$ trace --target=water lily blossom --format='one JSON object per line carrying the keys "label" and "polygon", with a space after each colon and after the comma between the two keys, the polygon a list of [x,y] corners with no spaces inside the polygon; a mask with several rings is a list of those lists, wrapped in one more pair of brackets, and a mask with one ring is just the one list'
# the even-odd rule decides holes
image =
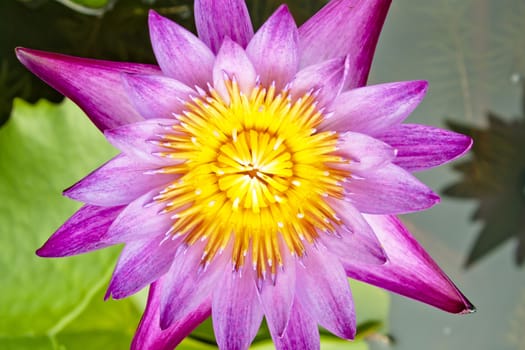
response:
{"label": "water lily blossom", "polygon": [[120,153],[64,192],[67,197],[86,203],[36,252],[43,257],[67,256],[125,243],[107,291],[107,297],[124,298],[151,284],[146,309],[133,342],[132,349],[172,349],[210,314],[219,349],[248,349],[265,317],[277,349],[319,349],[318,324],[343,339],[353,339],[357,328],[348,276],[457,314],[473,311],[473,307],[394,215],[424,210],[439,202],[439,197],[411,174],[456,159],[471,147],[470,137],[433,127],[403,123],[424,97],[427,87],[426,81],[408,81],[365,86],[377,40],[391,1],[387,0],[333,0],[298,29],[286,5],[280,6],[255,34],[244,0],[195,0],[196,35],[152,11],[149,16],[150,37],[158,66],[86,59],[22,48],[16,49],[20,61],[42,79],[78,104]]}

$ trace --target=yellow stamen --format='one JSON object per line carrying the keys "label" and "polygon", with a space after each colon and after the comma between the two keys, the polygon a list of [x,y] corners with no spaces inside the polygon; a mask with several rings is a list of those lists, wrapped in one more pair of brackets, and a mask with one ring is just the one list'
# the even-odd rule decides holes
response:
{"label": "yellow stamen", "polygon": [[178,163],[158,169],[159,173],[178,175],[178,179],[161,191],[155,200],[166,203],[164,211],[174,219],[170,233],[183,237],[187,245],[206,240],[202,262],[207,264],[232,241],[232,261],[235,269],[245,265],[247,256],[260,277],[264,278],[268,273],[274,276],[283,262],[283,249],[288,249],[292,256],[303,256],[305,243],[315,243],[320,232],[333,231],[340,222],[335,212],[326,201],[327,197],[342,198],[343,190],[341,184],[349,174],[343,171],[345,160],[336,155],[337,133],[316,130],[324,116],[317,108],[315,96],[309,92],[294,101],[287,90],[278,92],[273,84],[269,88],[255,87],[249,96],[242,94],[235,80],[226,82],[230,103],[225,103],[216,91],[211,90],[208,96],[193,98],[187,105],[185,112],[176,116],[180,122],[155,141],[163,150],[160,155],[170,159],[177,159]]}

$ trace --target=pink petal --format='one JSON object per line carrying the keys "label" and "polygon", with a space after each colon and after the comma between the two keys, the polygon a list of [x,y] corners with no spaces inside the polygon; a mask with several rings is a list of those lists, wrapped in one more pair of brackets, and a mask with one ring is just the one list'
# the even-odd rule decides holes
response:
{"label": "pink petal", "polygon": [[167,75],[191,87],[198,86],[204,87],[211,80],[214,55],[210,49],[200,40],[195,35],[179,25],[151,10],[149,13],[149,27],[152,46],[159,65],[163,72]]}
{"label": "pink petal", "polygon": [[358,210],[363,213],[376,214],[400,214],[418,211],[426,209],[438,203],[440,199],[438,195],[412,175],[394,164],[390,164],[386,166],[369,172],[359,177],[353,176],[345,185],[345,193],[347,200],[353,203]]}
{"label": "pink petal", "polygon": [[385,166],[386,165],[394,160],[396,156],[396,150],[389,145],[375,138],[360,133],[352,132],[346,132],[339,137],[337,154],[350,161],[348,168],[351,173],[361,173]]}
{"label": "pink petal", "polygon": [[204,244],[197,243],[189,247],[181,247],[174,259],[164,281],[162,293],[161,304],[160,325],[162,329],[166,329],[179,320],[185,318],[188,313],[205,300],[210,299],[213,291],[217,286],[218,280],[225,268],[226,263],[225,254],[214,262],[205,271],[201,263]]}
{"label": "pink petal", "polygon": [[158,189],[155,189],[132,201],[120,214],[114,221],[108,230],[107,239],[116,243],[127,243],[133,241],[157,238],[163,239],[172,226],[174,220],[169,216],[174,213],[166,214],[161,213],[166,204],[162,202],[153,201],[154,196],[158,194]]}
{"label": "pink petal", "polygon": [[284,270],[279,270],[275,278],[275,283],[270,279],[265,279],[259,293],[261,303],[269,328],[274,335],[281,336],[287,327],[295,294],[296,269],[294,261],[288,253],[284,263]]}
{"label": "pink petal", "polygon": [[302,67],[314,64],[337,57],[349,55],[349,78],[346,85],[349,89],[365,85],[371,65],[377,41],[391,1],[387,0],[333,0],[299,28],[299,47],[302,54],[300,63]]}
{"label": "pink petal", "polygon": [[349,284],[341,264],[336,257],[329,253],[330,252],[320,246],[308,250],[306,254],[302,259],[305,268],[301,268],[298,264],[297,271],[297,294],[298,300],[320,325],[339,337],[347,339],[354,339],[356,330],[356,323],[352,297]]}
{"label": "pink petal", "polygon": [[124,74],[123,78],[125,82],[130,100],[140,114],[147,119],[162,119],[173,118],[174,114],[180,114],[185,108],[187,103],[192,95],[196,95],[195,91],[177,80],[162,76],[131,74]]}
{"label": "pink petal", "polygon": [[36,251],[37,255],[43,257],[61,257],[79,254],[107,247],[115,243],[105,241],[106,233],[109,227],[122,210],[122,206],[114,207],[102,207],[90,205],[84,205],[55,232],[47,241],[43,246]]}
{"label": "pink petal", "polygon": [[296,299],[293,304],[288,325],[282,337],[272,332],[272,337],[277,350],[289,350],[306,349],[313,350],[320,349],[320,338],[317,323],[309,314],[308,310],[304,309]]}
{"label": "pink petal", "polygon": [[155,281],[167,272],[173,260],[179,241],[175,241],[168,239],[163,241],[163,236],[159,236],[140,241],[133,241],[126,244],[120,255],[119,260],[116,266],[107,291],[104,299],[107,299],[111,296],[115,299],[121,299],[129,296],[139,291],[146,286]]}
{"label": "pink petal", "polygon": [[399,220],[393,216],[386,216],[364,215],[383,245],[388,255],[388,262],[383,265],[364,265],[356,262],[352,263],[346,261],[343,265],[348,276],[423,302],[452,313],[468,313],[474,311],[474,307],[457,288],[411,235]]}
{"label": "pink petal", "polygon": [[425,81],[408,81],[373,85],[347,91],[338,96],[333,105],[333,109],[334,113],[325,120],[321,125],[320,129],[340,132],[351,131],[364,133],[374,137],[385,132],[390,128],[399,124],[411,114],[414,109],[418,106],[426,94],[428,83]]}
{"label": "pink petal", "polygon": [[402,124],[388,130],[379,137],[380,139],[394,147],[398,152],[395,162],[397,165],[411,172],[423,170],[438,166],[453,160],[465,154],[471,147],[473,142],[470,137],[450,131],[424,125],[408,124]]}
{"label": "pink petal", "polygon": [[19,60],[31,71],[51,86],[80,106],[98,128],[103,130],[138,121],[143,119],[127,99],[125,89],[121,79],[121,73],[159,74],[160,70],[156,66],[130,63],[105,61],[80,58],[41,51],[22,48],[17,48],[16,53]]}
{"label": "pink petal", "polygon": [[160,157],[159,153],[168,151],[158,142],[163,134],[173,133],[172,127],[179,123],[174,117],[172,119],[151,119],[144,121],[125,125],[115,128],[106,130],[104,134],[108,141],[114,146],[130,157],[139,161],[150,163],[152,165],[163,166],[173,164],[175,160],[164,157]]}
{"label": "pink petal", "polygon": [[316,99],[319,103],[319,108],[330,106],[342,90],[348,69],[347,61],[343,56],[304,68],[298,72],[292,81],[291,86],[291,95],[295,97],[300,97],[309,91],[313,91],[318,94]]}
{"label": "pink petal", "polygon": [[360,213],[351,203],[342,200],[330,199],[330,206],[334,209],[341,220],[342,224],[335,236],[322,235],[323,242],[331,252],[335,254],[341,261],[352,260],[357,260],[362,263],[377,264],[384,264],[387,260],[387,256],[372,229]]}
{"label": "pink petal", "polygon": [[297,71],[298,67],[298,34],[295,22],[286,5],[281,5],[256,33],[248,45],[246,51],[258,74],[261,82],[263,86],[270,86],[274,81],[278,91],[284,88],[286,84],[290,81]]}
{"label": "pink petal", "polygon": [[151,165],[141,163],[123,154],[120,154],[97,169],[80,181],[68,189],[64,191],[64,195],[70,198],[86,203],[103,206],[115,206],[127,204],[156,187],[166,183],[175,177],[171,175],[155,174],[145,174],[146,170],[151,170]]}
{"label": "pink petal", "polygon": [[220,349],[237,350],[243,350],[248,349],[258,330],[263,317],[263,313],[257,295],[254,274],[250,267],[246,267],[242,273],[228,269],[223,273],[222,280],[218,285],[213,294],[212,305],[212,317],[215,336]]}
{"label": "pink petal", "polygon": [[151,285],[146,308],[132,342],[131,346],[131,350],[172,350],[201,323],[211,315],[211,301],[207,300],[193,310],[183,319],[175,323],[169,328],[162,331],[159,325],[160,321],[160,296],[163,283],[161,279]]}
{"label": "pink petal", "polygon": [[217,53],[223,42],[224,38],[228,37],[244,48],[246,47],[253,35],[253,29],[247,7],[244,0],[195,0],[194,7],[195,18],[197,31],[200,39],[210,47],[213,52]]}
{"label": "pink petal", "polygon": [[249,96],[255,85],[256,79],[256,72],[244,49],[236,43],[227,37],[226,37],[218,53],[213,70],[213,76],[214,86],[220,94],[225,102],[229,102],[229,96],[225,84],[225,79],[234,79],[238,84],[241,92]]}

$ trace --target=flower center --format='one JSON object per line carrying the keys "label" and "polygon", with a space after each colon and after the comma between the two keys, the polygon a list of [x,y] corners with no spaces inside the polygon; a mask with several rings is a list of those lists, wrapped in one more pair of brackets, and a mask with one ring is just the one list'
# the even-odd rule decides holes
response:
{"label": "flower center", "polygon": [[283,265],[283,248],[297,256],[303,256],[306,242],[313,243],[321,232],[331,232],[340,223],[327,198],[342,198],[342,182],[349,174],[340,169],[345,160],[336,154],[337,133],[329,131],[318,132],[316,128],[323,119],[312,93],[307,93],[293,101],[287,89],[277,93],[274,87],[255,87],[249,97],[240,92],[236,80],[226,82],[229,99],[228,103],[212,88],[207,96],[191,99],[185,112],[177,116],[179,123],[168,132],[160,136],[159,144],[165,148],[162,156],[177,160],[176,164],[162,168],[163,173],[180,175],[179,179],[165,187],[155,199],[165,203],[164,213],[170,213],[174,223],[168,235],[184,237],[184,241],[190,245],[200,241],[206,242],[203,254],[203,264],[208,263],[232,241],[232,263],[237,270],[249,259],[260,278],[270,272],[274,277],[278,267]]}

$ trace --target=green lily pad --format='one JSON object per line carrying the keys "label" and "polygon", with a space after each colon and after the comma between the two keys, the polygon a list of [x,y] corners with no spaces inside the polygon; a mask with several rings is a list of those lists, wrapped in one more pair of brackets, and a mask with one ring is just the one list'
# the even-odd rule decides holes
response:
{"label": "green lily pad", "polygon": [[33,252],[81,205],[61,196],[61,191],[80,179],[91,170],[117,153],[78,108],[68,101],[56,106],[44,100],[34,105],[16,99],[12,117],[0,130],[0,257],[0,283],[2,290],[0,303],[0,349],[47,349],[116,348],[112,346],[94,346],[98,344],[129,344],[134,329],[138,323],[139,313],[133,301],[102,303],[102,296],[114,264],[119,247],[65,259],[41,259]]}

